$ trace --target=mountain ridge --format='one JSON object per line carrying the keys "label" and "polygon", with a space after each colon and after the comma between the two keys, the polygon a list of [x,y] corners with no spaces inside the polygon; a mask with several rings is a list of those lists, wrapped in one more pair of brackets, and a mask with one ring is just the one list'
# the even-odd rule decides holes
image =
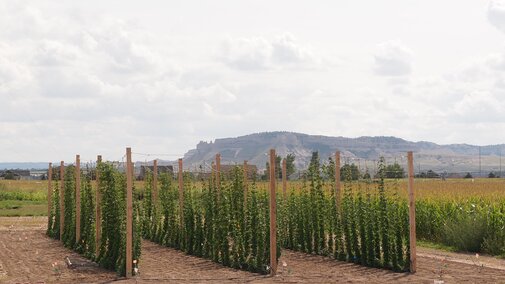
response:
{"label": "mountain ridge", "polygon": [[[272,148],[276,149],[277,155],[284,157],[290,153],[296,156],[295,164],[299,169],[307,167],[312,151],[318,151],[321,159],[324,160],[333,155],[336,150],[341,151],[344,162],[377,161],[382,155],[388,160],[395,160],[400,163],[406,163],[405,158],[407,151],[414,151],[416,163],[421,168],[450,172],[457,172],[498,171],[502,149],[505,149],[505,144],[500,144],[480,146],[465,143],[453,144],[439,144],[428,141],[419,141],[415,142],[392,136],[362,136],[354,138],[339,136],[311,135],[302,133],[281,131],[254,133],[235,137],[219,138],[209,142],[201,141],[197,144],[195,149],[189,150],[184,156],[185,165],[191,166],[204,163],[210,164],[216,153],[220,153],[223,163],[240,163],[245,160],[257,165],[260,169],[265,167],[267,159],[266,153]],[[479,149],[481,153],[480,166],[478,168]]]}
{"label": "mountain ridge", "polygon": [[[498,144],[479,146],[465,143],[449,144],[439,144],[428,141],[419,141],[415,142],[392,136],[362,136],[354,138],[339,136],[313,135],[303,133],[284,131],[253,133],[235,137],[218,138],[211,142],[200,141],[195,148],[185,152],[183,159],[185,169],[193,169],[202,165],[208,170],[217,153],[221,153],[221,160],[223,164],[242,164],[244,160],[257,166],[260,170],[265,168],[269,150],[275,148],[277,155],[284,157],[288,154],[296,155],[295,166],[299,169],[305,169],[308,165],[313,151],[318,151],[321,161],[326,160],[338,150],[341,151],[342,163],[356,163],[361,167],[373,168],[379,157],[384,156],[387,162],[397,162],[406,168],[406,151],[414,151],[415,172],[431,170],[438,172],[459,173],[469,172],[486,174],[492,171],[499,173],[502,151],[505,155],[505,144]],[[17,163],[0,163],[0,169],[10,169],[14,168],[25,169],[40,169],[47,168],[47,163]],[[177,161],[167,161],[159,160],[159,165],[166,164],[177,165]],[[135,164],[140,165],[145,164],[144,160]]]}

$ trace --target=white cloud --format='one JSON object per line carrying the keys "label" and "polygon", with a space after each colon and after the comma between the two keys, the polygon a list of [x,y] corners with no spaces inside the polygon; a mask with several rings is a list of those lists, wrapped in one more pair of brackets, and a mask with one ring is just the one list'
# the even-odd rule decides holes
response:
{"label": "white cloud", "polygon": [[402,76],[411,74],[412,70],[412,64],[413,52],[400,41],[396,40],[392,40],[378,44],[376,50],[374,54],[374,65],[373,69],[375,74],[382,76]]}
{"label": "white cloud", "polygon": [[504,71],[505,69],[505,52],[500,52],[502,53],[495,53],[491,54],[487,57],[486,62],[490,67],[499,71]]}
{"label": "white cloud", "polygon": [[493,0],[489,2],[489,3],[487,11],[487,15],[489,22],[502,32],[505,32],[505,1],[501,0]]}
{"label": "white cloud", "polygon": [[452,111],[454,114],[453,119],[460,122],[469,123],[491,123],[503,121],[503,115],[505,112],[505,101],[500,100],[491,93],[481,91],[477,91],[465,95],[462,100],[458,101],[455,105]]}
{"label": "white cloud", "polygon": [[271,67],[271,62],[270,62],[272,51],[272,46],[266,39],[259,37],[254,38],[245,38],[233,39],[229,38],[222,43],[219,57],[227,64],[231,67],[243,70],[248,70],[267,69]]}
{"label": "white cloud", "polygon": [[268,39],[263,37],[235,38],[228,38],[222,42],[218,57],[226,64],[231,67],[240,70],[262,70],[273,69],[296,68],[304,69],[317,67],[320,62],[309,48],[300,44],[291,34],[283,34],[272,39]]}
{"label": "white cloud", "polygon": [[[378,28],[373,32],[353,26],[352,17],[344,18],[350,23],[344,28],[338,27],[334,14],[317,24],[300,26],[297,19],[281,25],[272,20],[263,24],[236,21],[237,27],[230,27],[228,21],[220,28],[216,21],[204,22],[201,16],[187,12],[175,21],[165,15],[133,11],[128,15],[127,3],[119,12],[93,3],[91,12],[83,12],[71,5],[47,1],[27,2],[21,1],[11,2],[0,2],[0,110],[0,157],[4,160],[40,160],[73,158],[77,151],[85,158],[103,154],[113,159],[122,156],[126,144],[139,151],[182,154],[200,141],[270,130],[284,130],[337,136],[394,135],[409,139],[477,143],[483,137],[495,144],[504,137],[494,130],[505,127],[500,121],[503,112],[505,54],[494,46],[489,47],[491,54],[472,54],[457,61],[470,61],[459,66],[427,58],[424,71],[418,71],[427,51],[419,43],[438,42],[433,38],[417,33],[414,38],[399,37],[410,43],[415,43],[417,72],[413,73],[414,53],[400,41],[389,41],[375,46],[381,39],[396,37],[392,32]],[[499,9],[489,6],[489,21],[498,21]],[[437,47],[438,56],[444,56],[455,49]],[[370,72],[370,49],[374,51],[373,72]],[[467,128],[479,129],[479,134],[468,135]],[[488,20],[482,16],[484,24],[489,28]],[[253,36],[258,34],[267,34],[275,36]],[[430,77],[420,77],[423,72]],[[137,8],[147,9],[146,5]]]}

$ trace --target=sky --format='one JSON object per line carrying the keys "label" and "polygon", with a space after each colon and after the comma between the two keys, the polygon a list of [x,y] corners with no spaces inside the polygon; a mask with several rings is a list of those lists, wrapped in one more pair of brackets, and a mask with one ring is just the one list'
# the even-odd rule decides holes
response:
{"label": "sky", "polygon": [[14,162],[71,160],[79,153],[82,160],[94,160],[99,153],[109,160],[121,160],[128,145],[136,153],[162,154],[167,159],[179,158],[199,142],[260,132],[280,130],[331,136],[394,136],[413,141],[429,141],[441,144],[464,143],[481,145],[505,143],[505,1],[446,0],[322,1],[265,0],[105,1],[4,1],[0,2],[0,162]]}

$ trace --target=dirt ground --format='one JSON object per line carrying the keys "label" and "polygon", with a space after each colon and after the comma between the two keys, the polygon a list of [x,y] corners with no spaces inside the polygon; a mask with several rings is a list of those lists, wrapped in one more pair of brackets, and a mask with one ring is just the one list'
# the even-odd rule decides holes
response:
{"label": "dirt ground", "polygon": [[[142,245],[142,257],[140,261],[140,274],[133,279],[120,279],[114,273],[100,268],[70,250],[63,247],[61,243],[45,236],[46,217],[0,217],[0,283],[107,283],[112,282],[127,283],[296,283],[432,283],[441,275],[445,283],[505,283],[505,261],[496,258],[466,254],[450,253],[429,249],[418,248],[418,270],[416,274],[399,273],[364,267],[323,257],[284,250],[279,263],[278,276],[270,277],[224,267],[211,261],[186,255],[181,252],[146,241]],[[79,268],[67,268],[65,261],[66,257],[79,264]]]}

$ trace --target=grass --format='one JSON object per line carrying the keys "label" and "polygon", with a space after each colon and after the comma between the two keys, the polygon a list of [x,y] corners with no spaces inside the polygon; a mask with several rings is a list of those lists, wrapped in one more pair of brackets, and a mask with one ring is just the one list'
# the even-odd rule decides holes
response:
{"label": "grass", "polygon": [[0,216],[47,216],[47,181],[0,180]]}
{"label": "grass", "polygon": [[29,201],[23,200],[25,201],[13,200],[0,200],[0,216],[8,216],[6,217],[15,216],[47,216],[47,203],[44,201]]}
{"label": "grass", "polygon": [[455,247],[429,241],[423,240],[417,240],[416,243],[416,245],[422,247],[427,248],[440,250],[450,252],[456,252],[459,250],[455,248]]}

